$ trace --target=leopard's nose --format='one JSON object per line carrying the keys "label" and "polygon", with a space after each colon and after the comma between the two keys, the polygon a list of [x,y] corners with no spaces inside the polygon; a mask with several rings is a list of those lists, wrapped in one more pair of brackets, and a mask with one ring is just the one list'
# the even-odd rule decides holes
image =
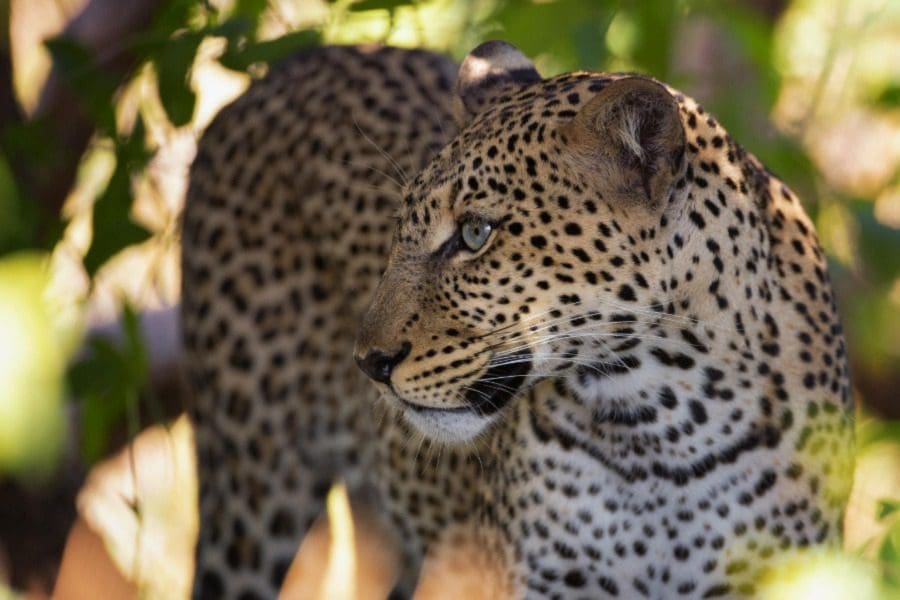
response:
{"label": "leopard's nose", "polygon": [[411,348],[411,343],[404,341],[398,351],[392,353],[383,351],[379,349],[370,349],[364,357],[358,356],[354,357],[360,369],[373,380],[380,383],[389,384],[392,373],[395,367],[399,364],[409,355]]}

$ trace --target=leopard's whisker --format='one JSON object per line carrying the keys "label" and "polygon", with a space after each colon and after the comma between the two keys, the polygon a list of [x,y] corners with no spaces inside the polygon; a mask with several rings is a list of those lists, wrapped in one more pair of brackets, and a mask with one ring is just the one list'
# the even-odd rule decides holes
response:
{"label": "leopard's whisker", "polygon": [[364,132],[362,128],[359,124],[354,115],[352,117],[355,127],[367,142],[371,144],[376,149],[388,160],[395,170],[400,178],[402,183],[399,187],[403,187],[408,184],[409,179],[405,172],[396,160],[392,157]]}

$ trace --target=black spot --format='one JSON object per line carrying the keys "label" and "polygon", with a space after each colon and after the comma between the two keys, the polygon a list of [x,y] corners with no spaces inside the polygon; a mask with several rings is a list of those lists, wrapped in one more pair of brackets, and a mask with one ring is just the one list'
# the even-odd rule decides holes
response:
{"label": "black spot", "polygon": [[696,584],[692,581],[682,582],[678,587],[677,590],[680,595],[685,595],[689,594],[695,590]]}
{"label": "black spot", "polygon": [[586,582],[586,579],[580,570],[574,569],[567,572],[564,577],[563,580],[566,586],[574,588],[580,588],[584,586]]}
{"label": "black spot", "polygon": [[697,400],[693,399],[689,401],[689,408],[691,415],[693,421],[698,424],[703,424],[707,422],[708,418],[706,410],[702,403]]}
{"label": "black spot", "polygon": [[636,297],[632,288],[628,284],[623,284],[619,289],[618,296],[621,300],[625,301],[632,302],[636,301]]}
{"label": "black spot", "polygon": [[270,575],[270,580],[274,588],[280,588],[285,578],[292,561],[285,559],[280,560],[276,561],[271,570]]}
{"label": "black spot", "polygon": [[816,387],[816,382],[814,374],[809,372],[804,375],[803,382],[804,386],[808,389],[812,389]]}
{"label": "black spot", "polygon": [[221,598],[224,594],[224,585],[220,576],[215,572],[207,570],[203,572],[201,581],[198,592],[199,598]]}
{"label": "black spot", "polygon": [[677,404],[677,397],[669,386],[664,386],[659,393],[659,401],[665,408],[669,409],[673,409]]}
{"label": "black spot", "polygon": [[730,594],[732,589],[730,585],[726,583],[717,584],[710,587],[705,591],[702,597],[705,598],[713,598],[722,597],[726,596]]}
{"label": "black spot", "polygon": [[661,348],[657,347],[650,350],[650,354],[662,364],[666,366],[675,366],[681,369],[686,370],[691,369],[695,363],[694,359],[685,354],[681,353],[670,354]]}
{"label": "black spot", "polygon": [[597,581],[600,587],[609,594],[613,596],[618,596],[619,589],[617,584],[611,579],[605,576],[600,576]]}
{"label": "black spot", "polygon": [[698,228],[703,229],[705,226],[705,221],[699,213],[695,211],[691,211],[690,218]]}
{"label": "black spot", "polygon": [[764,495],[768,490],[772,488],[777,480],[777,474],[771,469],[766,469],[761,475],[754,487],[754,492],[758,497]]}
{"label": "black spot", "polygon": [[294,519],[286,510],[278,510],[270,521],[269,530],[270,535],[277,537],[293,537],[296,530]]}

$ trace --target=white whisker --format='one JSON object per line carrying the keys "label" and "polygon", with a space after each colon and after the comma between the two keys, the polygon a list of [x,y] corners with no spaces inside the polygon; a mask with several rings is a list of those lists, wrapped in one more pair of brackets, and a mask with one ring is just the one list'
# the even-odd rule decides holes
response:
{"label": "white whisker", "polygon": [[353,117],[353,122],[355,127],[367,142],[368,142],[384,156],[394,168],[402,183],[401,187],[409,181],[408,177],[397,161],[386,152],[365,133],[354,116]]}

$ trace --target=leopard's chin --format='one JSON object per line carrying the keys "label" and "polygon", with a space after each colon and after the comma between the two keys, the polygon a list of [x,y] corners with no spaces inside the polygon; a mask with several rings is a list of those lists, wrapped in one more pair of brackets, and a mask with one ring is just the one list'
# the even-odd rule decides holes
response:
{"label": "leopard's chin", "polygon": [[488,416],[479,414],[471,407],[467,406],[446,409],[426,407],[401,400],[405,420],[418,431],[428,438],[445,443],[462,443],[469,442],[476,438],[500,417],[496,414]]}

